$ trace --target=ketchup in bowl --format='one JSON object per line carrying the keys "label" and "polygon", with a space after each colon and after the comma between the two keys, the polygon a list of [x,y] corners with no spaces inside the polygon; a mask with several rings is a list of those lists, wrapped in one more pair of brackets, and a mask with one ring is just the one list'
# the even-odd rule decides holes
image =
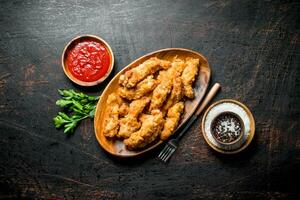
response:
{"label": "ketchup in bowl", "polygon": [[108,49],[101,43],[92,39],[86,38],[73,45],[71,49],[68,52],[66,58],[66,62],[68,69],[73,76],[79,80],[86,82],[91,82],[96,81],[105,76],[109,69],[110,63],[111,62]]}

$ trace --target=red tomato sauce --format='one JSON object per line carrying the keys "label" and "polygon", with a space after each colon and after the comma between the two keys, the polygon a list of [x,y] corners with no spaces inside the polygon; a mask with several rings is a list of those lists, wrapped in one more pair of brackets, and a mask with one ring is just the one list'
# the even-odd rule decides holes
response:
{"label": "red tomato sauce", "polygon": [[109,68],[110,62],[110,58],[108,50],[106,49],[104,45],[96,41],[87,39],[87,40],[80,42],[73,46],[73,48],[68,52],[66,62],[69,70],[74,77],[82,81],[88,82],[92,82],[98,80],[106,74]]}

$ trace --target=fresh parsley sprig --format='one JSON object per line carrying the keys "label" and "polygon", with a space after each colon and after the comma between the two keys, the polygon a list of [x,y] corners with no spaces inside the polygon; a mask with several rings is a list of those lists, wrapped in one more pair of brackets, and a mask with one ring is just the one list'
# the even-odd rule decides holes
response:
{"label": "fresh parsley sprig", "polygon": [[[62,98],[56,101],[56,105],[64,109],[65,112],[59,112],[57,116],[53,118],[54,124],[56,128],[59,128],[64,127],[64,133],[69,134],[73,133],[76,127],[81,120],[88,118],[93,118],[94,116],[97,101],[98,101],[99,97],[92,96],[79,92],[75,92],[74,90],[70,89],[59,89],[58,91]],[[68,114],[64,113],[67,112]]]}

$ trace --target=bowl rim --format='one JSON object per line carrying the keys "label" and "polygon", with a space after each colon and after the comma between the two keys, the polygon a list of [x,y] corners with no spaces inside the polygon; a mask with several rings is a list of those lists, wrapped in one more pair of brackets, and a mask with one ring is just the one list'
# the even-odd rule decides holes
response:
{"label": "bowl rim", "polygon": [[[202,118],[201,127],[201,131],[203,136],[206,142],[211,148],[220,153],[225,154],[234,154],[242,152],[245,149],[249,146],[254,137],[255,133],[255,120],[251,111],[246,105],[236,100],[232,99],[222,99],[218,101],[209,106],[206,110]],[[226,151],[217,147],[218,146],[213,145],[207,137],[206,135],[205,128],[205,123],[207,115],[212,108],[219,104],[224,103],[228,103],[226,102],[238,104],[240,106],[245,110],[248,115],[248,116],[250,119],[250,133],[244,144],[239,148],[235,150],[231,151]]]}
{"label": "bowl rim", "polygon": [[[63,50],[61,57],[61,65],[66,76],[73,82],[81,86],[85,86],[89,87],[90,86],[94,86],[99,84],[106,80],[107,77],[111,74],[112,70],[114,67],[114,55],[112,50],[110,46],[105,40],[98,36],[90,34],[83,34],[85,35],[80,35],[75,37],[66,44]],[[110,60],[110,64],[108,70],[104,76],[99,79],[95,81],[89,82],[83,81],[76,78],[67,70],[67,66],[65,65],[66,53],[68,49],[72,44],[78,40],[82,39],[83,38],[91,38],[96,40],[103,44],[107,49],[109,53],[111,61]]]}

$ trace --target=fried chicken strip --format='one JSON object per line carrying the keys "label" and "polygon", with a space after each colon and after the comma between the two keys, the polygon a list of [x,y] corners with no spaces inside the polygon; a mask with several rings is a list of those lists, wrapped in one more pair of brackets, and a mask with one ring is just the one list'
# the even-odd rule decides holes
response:
{"label": "fried chicken strip", "polygon": [[122,117],[126,116],[128,114],[129,110],[129,105],[126,103],[122,103],[120,107],[119,108],[119,116]]}
{"label": "fried chicken strip", "polygon": [[132,101],[129,106],[129,110],[127,115],[124,118],[120,119],[120,129],[118,133],[118,137],[122,138],[126,138],[130,137],[131,134],[136,131],[140,128],[141,124],[138,120],[138,117],[141,112],[142,114],[143,109],[150,103],[150,97],[143,97],[143,98],[136,100]]}
{"label": "fried chicken strip", "polygon": [[158,110],[153,110],[149,116],[145,117],[145,118],[140,129],[136,132],[132,134],[129,138],[124,140],[124,142],[127,148],[130,149],[134,150],[135,149],[139,149],[144,147],[152,142],[157,138],[161,131],[163,127],[164,121],[162,113]]}
{"label": "fried chicken strip", "polygon": [[143,122],[142,123],[150,116],[152,115],[142,113],[139,118],[139,121]]}
{"label": "fried chicken strip", "polygon": [[159,109],[163,104],[166,99],[168,94],[171,92],[172,86],[172,81],[170,80],[166,80],[162,82],[154,89],[151,101],[150,107],[150,111],[157,109]]}
{"label": "fried chicken strip", "polygon": [[163,81],[165,78],[165,77],[169,78],[173,78],[176,77],[181,76],[182,73],[186,66],[186,64],[184,60],[178,58],[174,58],[170,68],[169,68],[166,70],[161,70],[157,78],[159,81]]}
{"label": "fried chicken strip", "polygon": [[[165,71],[161,71],[158,77],[159,82],[161,83],[154,89],[152,97],[150,106],[150,110],[159,109],[163,104],[166,100],[168,95],[171,91],[173,86],[173,80],[177,78],[176,77],[180,76],[185,67],[185,64],[183,60],[179,59],[175,59],[172,63],[172,65],[169,69]],[[179,84],[179,80],[180,79],[176,80],[176,84],[177,84],[173,95],[178,95],[174,93],[180,93]],[[171,97],[174,98],[176,97]]]}
{"label": "fried chicken strip", "polygon": [[172,106],[180,101],[183,97],[183,85],[181,77],[178,77],[173,80],[173,87],[171,93],[164,106],[163,107],[163,111],[165,112]]}
{"label": "fried chicken strip", "polygon": [[133,88],[135,86],[146,77],[149,75],[153,74],[159,70],[162,69],[167,69],[171,66],[171,62],[159,59],[156,57],[152,57],[144,62],[138,66],[126,72],[124,73],[126,74],[121,75],[119,79],[119,83],[125,87],[129,88]]}
{"label": "fried chicken strip", "polygon": [[186,65],[187,65],[185,69],[183,70],[181,78],[182,78],[183,83],[183,87],[184,95],[189,98],[194,98],[194,92],[192,86],[192,85],[195,80],[196,76],[198,73],[199,59],[189,58],[187,58],[186,61]]}
{"label": "fried chicken strip", "polygon": [[177,127],[182,113],[183,113],[184,109],[184,104],[183,102],[179,102],[172,106],[168,111],[167,117],[164,126],[163,131],[162,131],[160,136],[161,140],[165,140],[171,136],[173,134]]}
{"label": "fried chicken strip", "polygon": [[118,132],[119,126],[119,105],[120,105],[122,101],[119,96],[115,93],[113,93],[109,95],[107,99],[107,115],[104,125],[105,123],[104,130],[104,135],[109,138],[112,138],[116,136]]}
{"label": "fried chicken strip", "polygon": [[119,95],[124,98],[130,100],[138,99],[144,96],[154,90],[154,89],[157,85],[157,80],[155,80],[153,75],[150,75],[145,79],[137,84],[136,88],[131,88],[129,89],[125,87],[120,87],[119,90]]}

